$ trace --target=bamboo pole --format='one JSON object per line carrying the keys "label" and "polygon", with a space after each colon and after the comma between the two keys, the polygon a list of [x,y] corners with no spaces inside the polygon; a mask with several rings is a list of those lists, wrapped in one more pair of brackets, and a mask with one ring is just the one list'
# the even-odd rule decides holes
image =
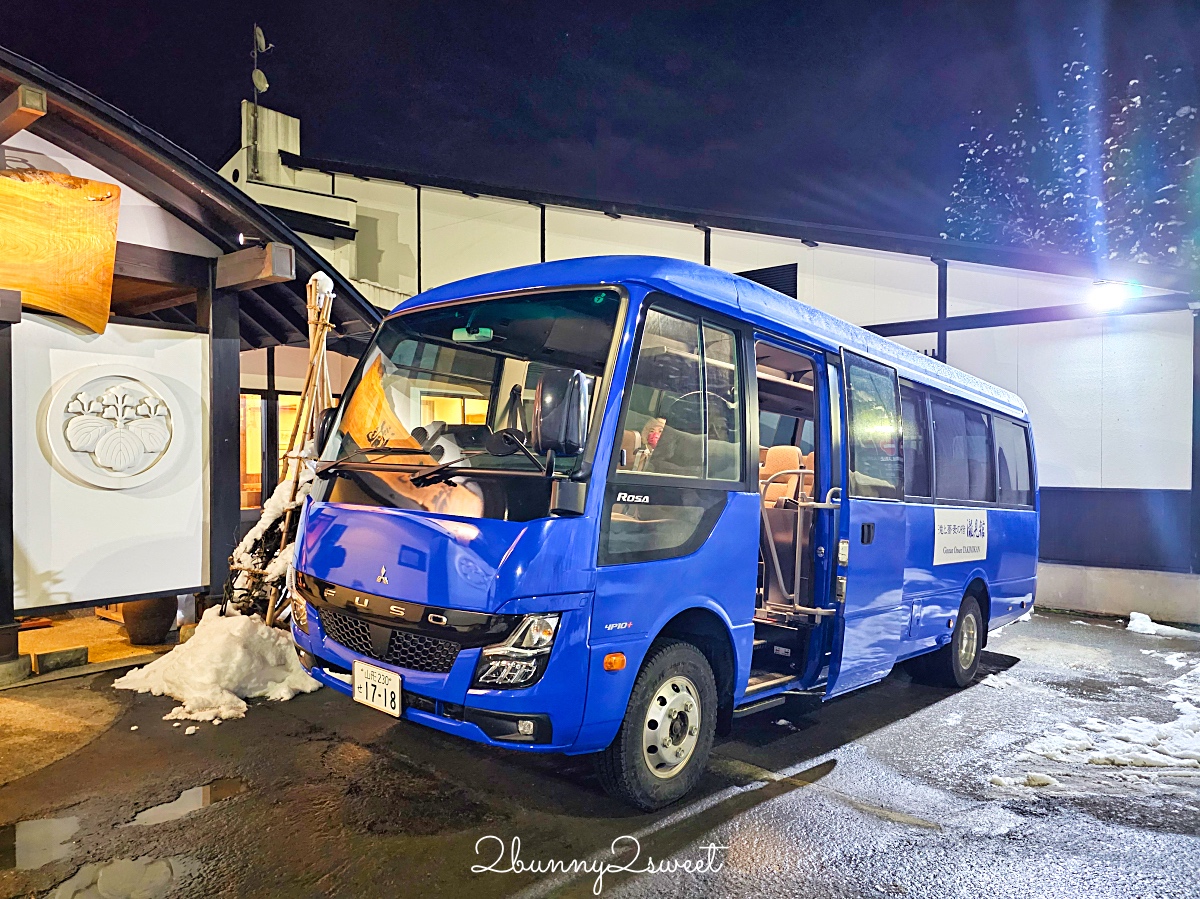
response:
{"label": "bamboo pole", "polygon": [[[309,339],[309,359],[296,417],[290,433],[287,448],[280,461],[291,480],[288,507],[283,520],[281,536],[281,550],[286,548],[294,513],[293,507],[298,491],[304,458],[303,453],[310,440],[315,439],[317,425],[323,412],[332,406],[332,394],[327,363],[326,336],[332,326],[330,319],[333,298],[332,285],[322,273],[318,273],[309,280],[307,287],[307,303]],[[273,625],[280,611],[282,592],[276,585],[269,589],[266,625]],[[287,466],[289,461],[294,463],[290,472]]]}

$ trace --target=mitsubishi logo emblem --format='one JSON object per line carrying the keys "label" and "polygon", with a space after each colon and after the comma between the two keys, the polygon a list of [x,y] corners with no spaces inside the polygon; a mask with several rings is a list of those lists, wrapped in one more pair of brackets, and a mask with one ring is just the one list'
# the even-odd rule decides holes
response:
{"label": "mitsubishi logo emblem", "polygon": [[381,566],[380,574],[377,576],[376,581],[378,583],[385,584],[389,584],[386,571],[386,566]]}

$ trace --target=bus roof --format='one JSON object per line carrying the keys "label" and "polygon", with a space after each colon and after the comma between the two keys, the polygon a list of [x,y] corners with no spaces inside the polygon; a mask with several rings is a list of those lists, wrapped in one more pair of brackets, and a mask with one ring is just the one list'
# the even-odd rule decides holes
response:
{"label": "bus roof", "polygon": [[843,347],[894,366],[901,376],[1028,421],[1027,408],[1017,395],[755,282],[709,266],[666,257],[615,255],[578,258],[530,265],[467,278],[428,290],[400,304],[393,312],[406,312],[428,305],[510,291],[575,286],[640,284],[705,306],[786,337],[812,342],[835,353]]}

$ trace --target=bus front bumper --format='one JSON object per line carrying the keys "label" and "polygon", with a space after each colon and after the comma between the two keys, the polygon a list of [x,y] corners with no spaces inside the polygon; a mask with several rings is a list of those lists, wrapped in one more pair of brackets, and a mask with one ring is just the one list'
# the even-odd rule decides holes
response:
{"label": "bus front bumper", "polygon": [[481,649],[462,649],[448,674],[435,674],[395,667],[354,652],[326,637],[318,614],[309,606],[307,634],[293,623],[292,634],[303,668],[320,683],[346,695],[353,697],[351,674],[355,660],[398,673],[402,679],[402,719],[487,745],[533,752],[570,752],[582,723],[587,678],[588,650],[586,639],[590,605],[563,612],[559,631],[543,676],[528,688],[504,690],[470,688]]}

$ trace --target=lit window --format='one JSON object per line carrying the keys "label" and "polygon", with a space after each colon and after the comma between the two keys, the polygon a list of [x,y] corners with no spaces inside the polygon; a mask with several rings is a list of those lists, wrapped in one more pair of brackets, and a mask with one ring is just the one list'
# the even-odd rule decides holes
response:
{"label": "lit window", "polygon": [[252,394],[242,394],[240,398],[240,445],[241,467],[240,481],[241,509],[254,509],[262,506],[262,470],[263,452],[262,429],[262,397]]}

